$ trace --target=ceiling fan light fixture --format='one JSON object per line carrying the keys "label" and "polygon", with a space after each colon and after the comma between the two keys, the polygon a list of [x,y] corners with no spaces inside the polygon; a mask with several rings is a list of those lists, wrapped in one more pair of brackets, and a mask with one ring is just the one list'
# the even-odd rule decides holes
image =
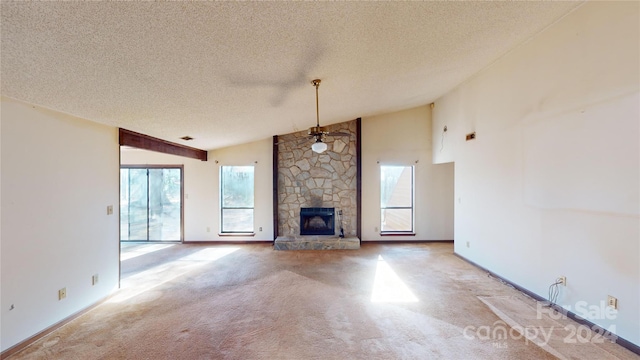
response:
{"label": "ceiling fan light fixture", "polygon": [[319,139],[314,143],[313,143],[311,147],[313,151],[320,154],[327,150],[328,145]]}

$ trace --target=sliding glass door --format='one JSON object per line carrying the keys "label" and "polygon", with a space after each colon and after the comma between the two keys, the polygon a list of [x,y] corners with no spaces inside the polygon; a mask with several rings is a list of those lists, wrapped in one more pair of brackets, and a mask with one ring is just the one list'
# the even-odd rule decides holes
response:
{"label": "sliding glass door", "polygon": [[182,241],[182,166],[164,166],[160,167],[142,166],[122,166],[120,172],[120,203],[121,241]]}

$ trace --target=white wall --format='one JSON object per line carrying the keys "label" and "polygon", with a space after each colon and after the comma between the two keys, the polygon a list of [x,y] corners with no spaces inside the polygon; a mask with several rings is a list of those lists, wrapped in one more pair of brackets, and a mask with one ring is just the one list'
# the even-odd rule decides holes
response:
{"label": "white wall", "polygon": [[[272,139],[266,139],[261,141],[210,151],[206,162],[189,158],[135,149],[122,151],[121,164],[138,165],[184,165],[184,240],[189,241],[258,241],[273,240],[272,173]],[[220,225],[219,202],[219,170],[221,165],[255,165],[255,211],[254,216],[255,236],[219,236]]]}
{"label": "white wall", "polygon": [[[415,240],[453,240],[453,164],[432,165],[431,111],[429,105],[383,115],[362,118],[362,240],[368,241]],[[415,236],[381,236],[379,232],[380,226],[380,165],[396,165],[415,165]]]}
{"label": "white wall", "polygon": [[[116,129],[3,98],[1,110],[1,177],[2,207],[1,230],[1,320],[0,347],[3,351],[63,319],[93,304],[110,294],[118,285],[119,268],[118,217],[118,137]],[[58,289],[67,288],[67,299],[58,301]],[[99,283],[92,287],[91,276],[99,273]],[[107,205],[114,205],[114,214],[107,215]]]}
{"label": "white wall", "polygon": [[[568,285],[561,289],[559,303],[575,310],[576,305],[587,304],[597,306],[611,294],[619,299],[619,309],[614,320],[592,315],[588,319],[606,328],[613,326],[619,336],[640,345],[640,226],[639,171],[640,159],[639,136],[639,4],[635,2],[595,2],[586,4],[434,103],[433,159],[438,163],[455,161],[455,252],[546,298],[549,285],[560,275],[566,276]],[[466,143],[464,134],[477,131],[477,139]],[[442,144],[442,130],[445,124],[448,128]]]}

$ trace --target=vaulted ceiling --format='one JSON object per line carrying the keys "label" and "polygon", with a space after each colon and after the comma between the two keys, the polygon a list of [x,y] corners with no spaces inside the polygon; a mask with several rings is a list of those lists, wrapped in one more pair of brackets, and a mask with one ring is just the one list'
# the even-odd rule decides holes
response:
{"label": "vaulted ceiling", "polygon": [[[1,95],[91,120],[204,149],[214,149],[305,129],[315,124],[315,90],[309,81],[320,77],[320,122],[325,125],[398,110],[430,103],[579,6],[579,2],[163,2],[16,2],[3,0],[1,4]],[[178,139],[185,135],[195,138],[189,142]]]}

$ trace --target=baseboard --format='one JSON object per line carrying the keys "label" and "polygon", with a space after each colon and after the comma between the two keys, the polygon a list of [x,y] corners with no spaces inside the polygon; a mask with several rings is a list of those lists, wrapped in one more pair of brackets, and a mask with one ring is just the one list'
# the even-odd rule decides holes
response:
{"label": "baseboard", "polygon": [[274,240],[238,240],[234,241],[226,240],[216,241],[218,240],[212,241],[209,240],[205,241],[184,241],[181,243],[192,245],[198,244],[207,245],[217,245],[250,244],[273,244]]}
{"label": "baseboard", "polygon": [[361,243],[366,244],[364,243],[373,244],[391,244],[414,243],[452,243],[455,241],[453,240],[407,240],[401,239],[403,240],[361,240]]}
{"label": "baseboard", "polygon": [[[206,241],[183,241],[182,244],[194,245],[198,244],[207,245],[223,245],[246,244],[272,244],[275,242],[272,240],[239,240],[235,241],[223,240],[218,241],[218,240],[211,241],[210,239]],[[455,240],[361,240],[362,244],[368,243],[369,244],[391,244],[414,243],[453,243]]]}
{"label": "baseboard", "polygon": [[[455,252],[454,255],[474,266],[488,273],[493,277],[497,278],[521,292],[538,301],[549,303],[548,300],[531,291],[516,284],[491,271],[476,263]],[[607,333],[607,330],[592,322],[583,318],[572,312],[556,304],[550,303],[551,307],[581,325],[584,325],[602,334]],[[640,346],[615,334],[616,338],[615,343],[625,348],[638,355],[640,355]]]}
{"label": "baseboard", "polygon": [[89,306],[69,316],[50,326],[30,337],[24,340],[0,353],[0,360],[5,359],[14,354],[24,349],[30,345],[38,340],[63,326],[73,320],[88,312],[98,306],[102,304],[109,299],[113,295],[108,295]]}

